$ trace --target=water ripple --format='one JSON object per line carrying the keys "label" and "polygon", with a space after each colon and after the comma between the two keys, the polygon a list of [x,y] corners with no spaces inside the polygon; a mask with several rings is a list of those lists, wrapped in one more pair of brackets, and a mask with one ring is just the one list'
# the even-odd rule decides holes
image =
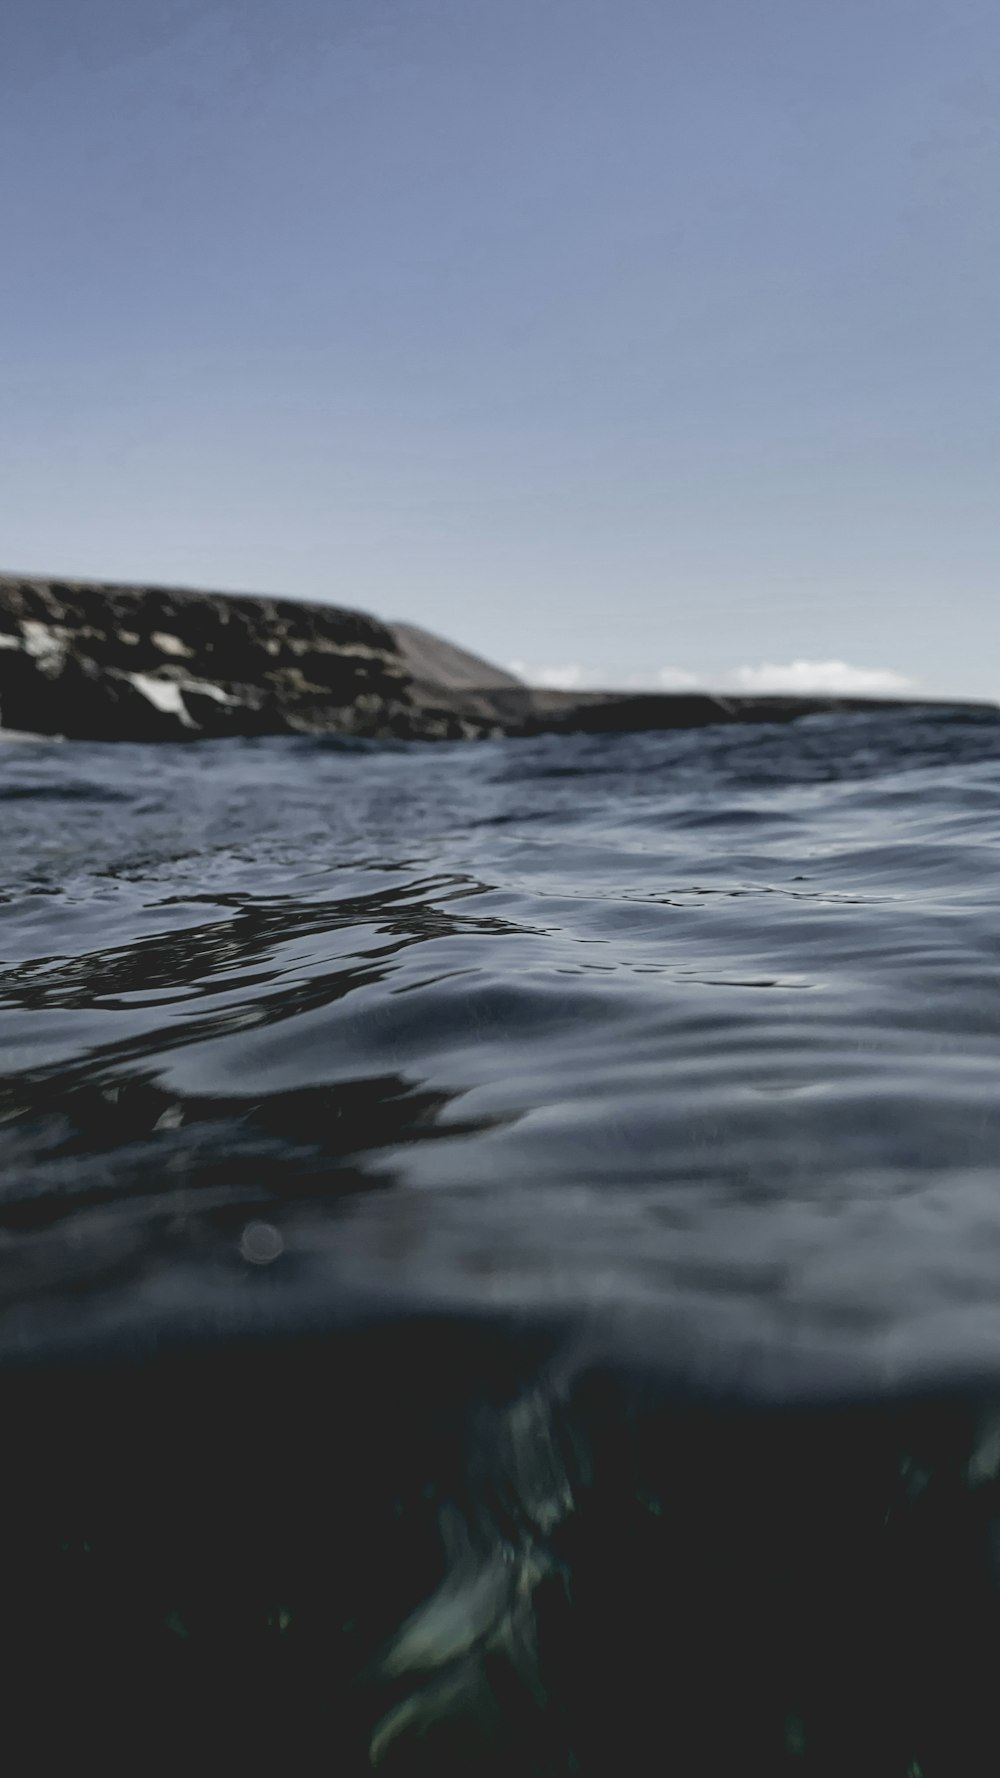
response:
{"label": "water ripple", "polygon": [[[0,1351],[105,1327],[211,1329],[280,1305],[290,1321],[328,1312],[346,1290],[394,1300],[592,1316],[641,1310],[723,1352],[751,1340],[832,1355],[867,1386],[941,1365],[999,1365],[1000,947],[994,913],[1000,881],[1000,729],[990,721],[906,715],[813,719],[794,728],[488,743],[478,747],[340,747],[281,741],[156,748],[13,745],[5,749],[6,881],[0,908],[0,1237],[7,1262],[0,1305]],[[269,1229],[266,1265],[245,1229]]]}

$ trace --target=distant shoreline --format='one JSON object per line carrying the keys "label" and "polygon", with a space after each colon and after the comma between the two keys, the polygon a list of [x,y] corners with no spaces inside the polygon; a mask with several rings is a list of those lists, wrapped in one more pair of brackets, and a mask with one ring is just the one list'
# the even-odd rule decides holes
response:
{"label": "distant shoreline", "polygon": [[179,740],[275,734],[340,734],[377,739],[445,740],[552,733],[627,733],[753,722],[788,722],[809,714],[915,709],[960,710],[1000,721],[1000,708],[989,703],[905,698],[558,691],[528,687],[511,674],[412,624],[390,624],[354,609],[262,596],[10,574],[0,576],[0,724],[5,734],[124,741]]}

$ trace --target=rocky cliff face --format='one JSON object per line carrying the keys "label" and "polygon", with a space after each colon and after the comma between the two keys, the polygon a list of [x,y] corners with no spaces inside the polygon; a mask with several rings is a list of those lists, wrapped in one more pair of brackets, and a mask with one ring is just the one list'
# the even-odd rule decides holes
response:
{"label": "rocky cliff face", "polygon": [[476,692],[500,690],[525,691],[524,683],[513,674],[415,625],[396,622],[389,627],[416,683],[430,690],[447,689],[452,692]]}
{"label": "rocky cliff face", "polygon": [[5,728],[91,739],[177,739],[238,734],[339,732],[372,736],[437,737],[481,732],[483,721],[416,693],[413,673],[391,628],[357,611],[264,598],[240,597],[159,588],[0,576],[0,720]]}

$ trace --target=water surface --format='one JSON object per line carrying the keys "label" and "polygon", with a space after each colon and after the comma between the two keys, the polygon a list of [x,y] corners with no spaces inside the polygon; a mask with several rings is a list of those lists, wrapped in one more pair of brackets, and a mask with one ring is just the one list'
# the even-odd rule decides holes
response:
{"label": "water surface", "polygon": [[12,1357],[145,1334],[205,1340],[251,1326],[316,1327],[360,1304],[552,1315],[639,1346],[649,1360],[766,1390],[883,1389],[950,1375],[994,1376],[1000,1366],[1000,927],[1000,720],[948,711],[812,717],[792,725],[432,746],[279,739],[164,746],[7,743],[0,756],[5,855],[0,920],[0,1353]]}

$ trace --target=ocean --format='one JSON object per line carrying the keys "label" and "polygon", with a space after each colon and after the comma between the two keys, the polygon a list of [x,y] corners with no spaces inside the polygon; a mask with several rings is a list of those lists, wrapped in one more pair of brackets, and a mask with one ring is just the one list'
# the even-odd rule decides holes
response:
{"label": "ocean", "polygon": [[26,1722],[51,1761],[83,1746],[108,1770],[264,1771],[536,1774],[668,1771],[682,1778],[788,1773],[835,1778],[979,1778],[994,1766],[1000,1610],[1000,717],[942,707],[644,735],[559,736],[436,745],[279,738],[145,746],[8,740],[0,749],[4,865],[0,897],[0,1392],[8,1431],[5,1661]]}

